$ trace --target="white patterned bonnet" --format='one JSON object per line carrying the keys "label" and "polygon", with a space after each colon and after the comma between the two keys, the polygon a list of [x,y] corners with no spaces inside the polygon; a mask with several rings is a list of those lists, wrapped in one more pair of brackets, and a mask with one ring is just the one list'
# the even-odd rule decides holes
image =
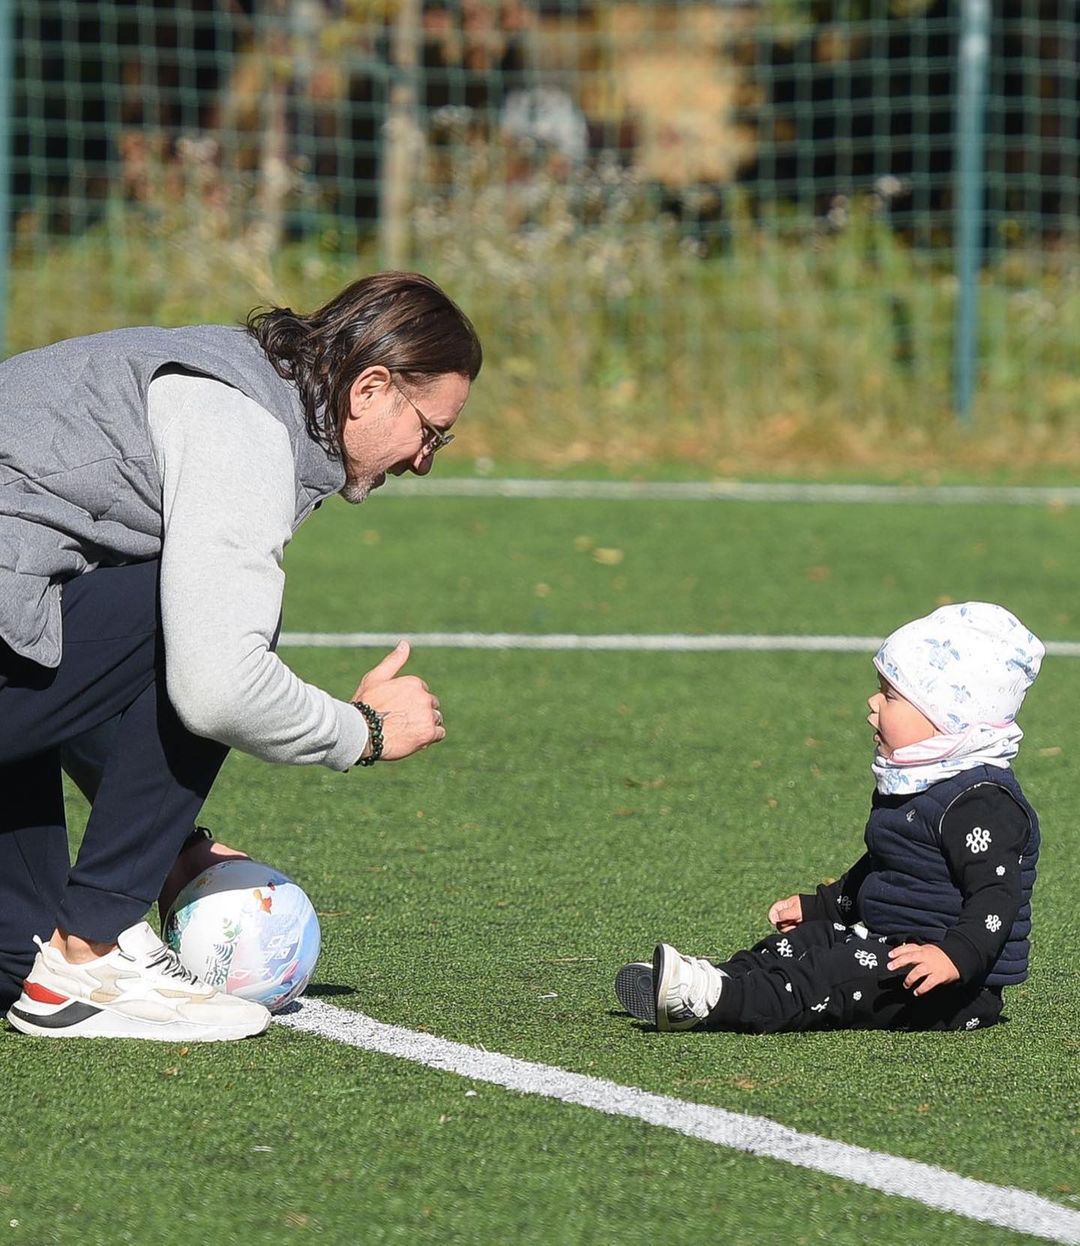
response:
{"label": "white patterned bonnet", "polygon": [[947,605],[898,629],[884,641],[873,662],[882,676],[944,734],[957,735],[979,724],[1001,726],[1014,721],[1026,692],[1038,674],[1045,649],[1041,641],[1010,612],[999,605],[980,602]]}

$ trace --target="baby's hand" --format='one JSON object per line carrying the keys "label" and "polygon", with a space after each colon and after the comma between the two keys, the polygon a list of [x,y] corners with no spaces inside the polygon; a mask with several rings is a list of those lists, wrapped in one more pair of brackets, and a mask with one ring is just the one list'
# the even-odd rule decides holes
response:
{"label": "baby's hand", "polygon": [[914,992],[914,996],[921,996],[939,986],[958,981],[960,976],[955,964],[938,946],[931,944],[904,944],[891,950],[888,961],[888,968],[894,971],[910,967],[910,971],[904,978],[903,985]]}
{"label": "baby's hand", "polygon": [[792,929],[803,921],[801,900],[800,895],[796,894],[777,901],[769,908],[768,919],[778,931],[785,932]]}

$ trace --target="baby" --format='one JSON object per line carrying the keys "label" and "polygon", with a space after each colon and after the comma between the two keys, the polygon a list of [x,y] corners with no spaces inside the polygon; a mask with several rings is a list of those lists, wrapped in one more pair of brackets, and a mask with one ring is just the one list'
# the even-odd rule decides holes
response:
{"label": "baby", "polygon": [[1014,718],[1040,667],[1045,647],[1017,618],[999,605],[971,602],[945,606],[888,636],[874,659],[880,685],[868,701],[876,749],[872,769],[877,781],[865,833],[866,852],[838,881],[776,901],[767,914],[778,933],[720,963],[683,955],[668,944],[657,945],[652,964],[636,961],[618,970],[615,992],[626,1011],[664,1031],[698,1028],[760,1033],[832,1028],[971,1029],[993,1025],[1001,1018],[1003,988],[1027,979],[1032,896],[1039,846],[1039,822],[1010,768],[1023,735]]}

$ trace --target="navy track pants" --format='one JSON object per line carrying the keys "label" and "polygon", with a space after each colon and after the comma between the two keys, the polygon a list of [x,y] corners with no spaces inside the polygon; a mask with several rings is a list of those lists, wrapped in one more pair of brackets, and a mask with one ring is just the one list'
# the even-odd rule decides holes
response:
{"label": "navy track pants", "polygon": [[[228,753],[225,745],[193,735],[180,723],[165,693],[163,642],[158,605],[158,562],[151,561],[122,567],[99,568],[65,584],[63,595],[63,648],[60,666],[52,671],[21,658],[0,642],[0,1009],[17,997],[35,954],[33,934],[47,940],[56,926],[90,940],[106,942],[143,918],[155,899]],[[61,776],[61,755],[76,740],[112,721],[112,737],[99,774],[88,826],[73,866],[69,859]]]}

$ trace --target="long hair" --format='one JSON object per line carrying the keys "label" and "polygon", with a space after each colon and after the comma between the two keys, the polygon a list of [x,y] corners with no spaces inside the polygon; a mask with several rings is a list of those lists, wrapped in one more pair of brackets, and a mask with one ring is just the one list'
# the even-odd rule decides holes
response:
{"label": "long hair", "polygon": [[369,366],[380,365],[414,383],[453,372],[474,380],[482,366],[482,347],[473,325],[457,305],[432,280],[420,274],[387,271],[355,281],[319,309],[304,315],[282,307],[254,309],[246,319],[247,330],[255,337],[280,376],[297,386],[310,436],[333,456],[341,458],[343,430],[350,411],[350,389],[354,380]]}

